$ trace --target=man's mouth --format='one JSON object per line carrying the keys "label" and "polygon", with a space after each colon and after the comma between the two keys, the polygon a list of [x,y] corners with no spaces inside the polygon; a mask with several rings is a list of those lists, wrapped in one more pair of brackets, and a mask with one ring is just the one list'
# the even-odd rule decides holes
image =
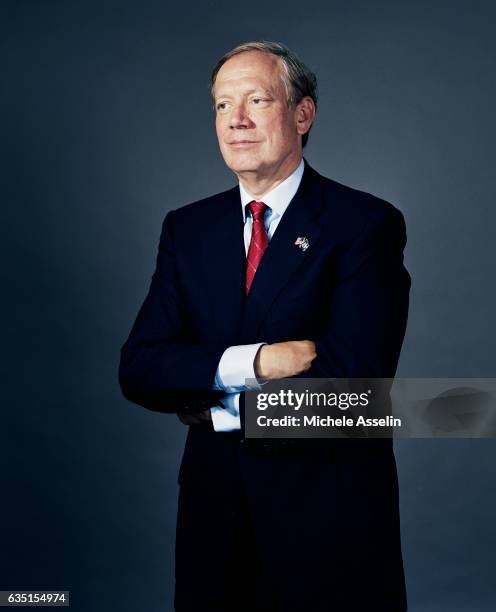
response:
{"label": "man's mouth", "polygon": [[245,140],[246,139],[242,139],[238,140],[230,141],[227,143],[231,146],[243,146],[248,145],[257,144],[257,141]]}

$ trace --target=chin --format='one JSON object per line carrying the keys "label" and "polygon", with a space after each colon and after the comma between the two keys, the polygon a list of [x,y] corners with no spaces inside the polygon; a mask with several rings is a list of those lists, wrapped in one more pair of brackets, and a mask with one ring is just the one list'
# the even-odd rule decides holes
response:
{"label": "chin", "polygon": [[261,142],[252,146],[240,148],[233,147],[219,139],[219,145],[221,153],[227,166],[234,172],[251,171],[257,171],[263,164],[263,160],[267,155],[265,143]]}
{"label": "chin", "polygon": [[260,165],[250,164],[233,164],[229,166],[232,171],[239,174],[239,173],[248,172],[256,172],[260,169]]}
{"label": "chin", "polygon": [[226,164],[232,171],[237,172],[253,172],[258,170],[262,165],[261,161],[251,158],[247,156],[246,157],[242,156],[231,155],[224,159]]}

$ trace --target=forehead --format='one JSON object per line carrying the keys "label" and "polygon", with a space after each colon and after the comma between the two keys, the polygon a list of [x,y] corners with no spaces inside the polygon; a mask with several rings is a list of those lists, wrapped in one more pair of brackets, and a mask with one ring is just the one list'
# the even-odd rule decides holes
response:
{"label": "forehead", "polygon": [[238,89],[260,87],[273,91],[278,91],[283,84],[279,77],[281,68],[279,58],[272,54],[256,51],[250,51],[248,52],[243,52],[231,58],[224,63],[217,74],[215,82],[215,95],[220,95],[223,93],[229,93],[229,90]]}

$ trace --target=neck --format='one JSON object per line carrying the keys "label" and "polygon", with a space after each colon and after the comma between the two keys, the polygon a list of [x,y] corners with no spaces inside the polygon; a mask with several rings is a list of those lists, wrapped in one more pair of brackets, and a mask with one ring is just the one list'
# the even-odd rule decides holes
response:
{"label": "neck", "polygon": [[302,158],[301,152],[297,157],[293,156],[289,159],[283,160],[276,168],[266,169],[260,169],[256,171],[236,173],[240,182],[246,190],[253,196],[258,199],[276,187],[295,171]]}

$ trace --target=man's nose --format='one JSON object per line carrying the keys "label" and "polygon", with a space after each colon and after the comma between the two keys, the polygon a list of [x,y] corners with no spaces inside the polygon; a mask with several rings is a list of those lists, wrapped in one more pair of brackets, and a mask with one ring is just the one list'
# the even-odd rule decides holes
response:
{"label": "man's nose", "polygon": [[239,104],[234,106],[230,115],[230,128],[248,128],[252,123],[247,114],[245,104]]}

